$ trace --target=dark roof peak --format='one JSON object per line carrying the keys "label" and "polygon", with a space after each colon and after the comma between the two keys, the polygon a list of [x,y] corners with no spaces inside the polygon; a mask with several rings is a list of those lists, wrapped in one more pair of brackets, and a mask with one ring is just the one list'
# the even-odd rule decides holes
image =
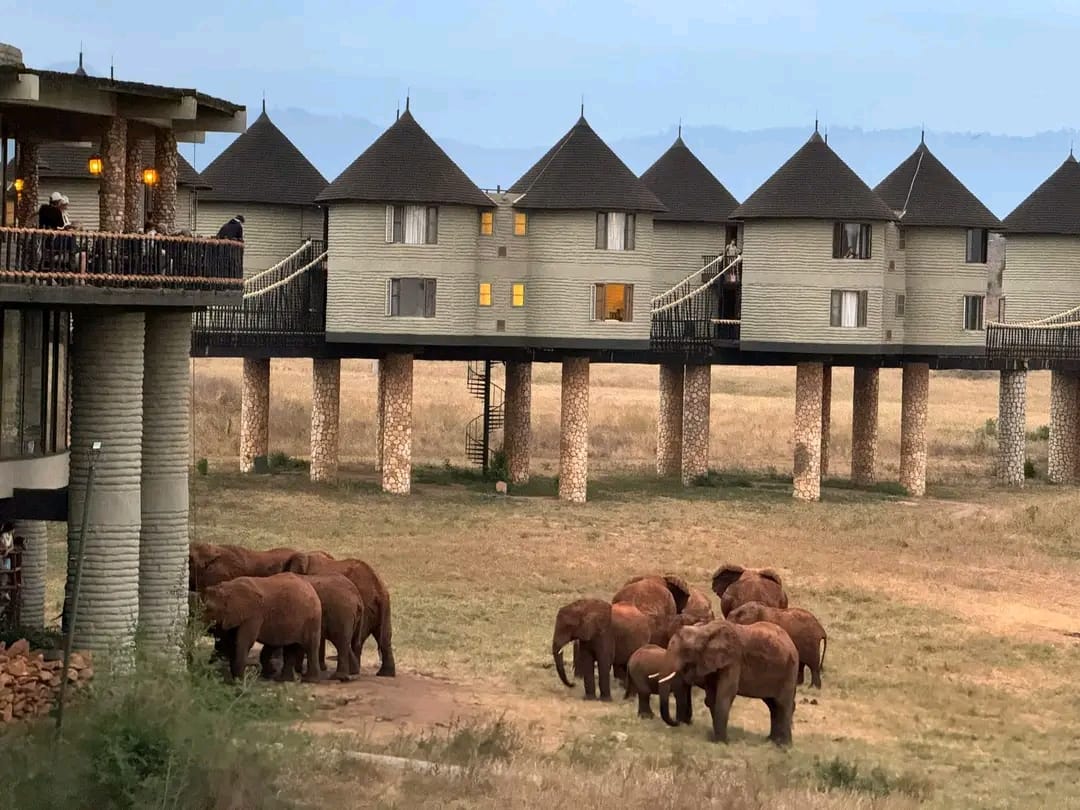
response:
{"label": "dark roof peak", "polygon": [[1003,220],[1006,233],[1041,234],[1080,236],[1080,164],[1071,153],[1053,174],[1036,189],[1011,213]]}
{"label": "dark roof peak", "polygon": [[815,123],[815,130],[809,139],[807,143],[811,144],[816,143],[826,143],[825,139],[819,131]]}
{"label": "dark roof peak", "polygon": [[723,185],[693,153],[679,136],[672,145],[641,177],[642,182],[659,198],[668,210],[655,215],[656,220],[688,222],[721,223],[727,221],[738,202]]}
{"label": "dark roof peak", "polygon": [[1076,163],[1078,162],[1076,158],[1073,153],[1071,148],[1068,156],[1065,161],[1065,163]]}

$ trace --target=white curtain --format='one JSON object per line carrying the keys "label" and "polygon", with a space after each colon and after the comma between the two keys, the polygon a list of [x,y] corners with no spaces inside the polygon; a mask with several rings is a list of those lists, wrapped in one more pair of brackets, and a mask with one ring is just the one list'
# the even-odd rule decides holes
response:
{"label": "white curtain", "polygon": [[407,206],[405,220],[405,238],[404,240],[406,244],[424,244],[425,240],[426,222],[426,208],[423,206]]}
{"label": "white curtain", "polygon": [[858,325],[858,315],[859,293],[856,291],[844,291],[842,294],[841,317],[841,326],[847,328],[856,328]]}
{"label": "white curtain", "polygon": [[607,213],[607,250],[625,250],[626,213]]}

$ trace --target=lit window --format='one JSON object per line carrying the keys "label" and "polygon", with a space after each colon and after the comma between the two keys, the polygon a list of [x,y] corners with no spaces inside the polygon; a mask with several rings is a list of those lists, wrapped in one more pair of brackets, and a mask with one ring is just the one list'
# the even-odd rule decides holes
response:
{"label": "lit window", "polygon": [[482,211],[480,217],[480,235],[490,236],[493,234],[494,212],[490,211]]}
{"label": "lit window", "polygon": [[617,251],[631,251],[635,249],[636,224],[636,215],[631,213],[611,212],[599,212],[596,219],[596,235],[595,248]]}
{"label": "lit window", "polygon": [[386,205],[385,239],[386,243],[400,243],[412,245],[435,244],[438,240],[438,207],[417,205]]}
{"label": "lit window", "polygon": [[594,289],[593,320],[621,322],[628,322],[633,320],[633,285],[627,284],[595,284]]}
{"label": "lit window", "polygon": [[871,259],[871,225],[867,224],[844,222],[838,222],[834,224],[833,259]]}
{"label": "lit window", "polygon": [[522,283],[516,283],[512,285],[512,307],[523,307],[525,304],[525,285]]}
{"label": "lit window", "polygon": [[387,287],[387,315],[394,317],[416,317],[433,318],[436,314],[436,298],[437,282],[435,278],[390,278]]}
{"label": "lit window", "polygon": [[896,317],[901,318],[905,316],[906,308],[906,296],[903,294],[897,294],[895,302],[895,313]]}
{"label": "lit window", "polygon": [[518,211],[514,213],[514,236],[525,236],[527,233],[527,213]]}
{"label": "lit window", "polygon": [[984,296],[969,295],[964,297],[964,331],[981,331],[984,327]]}
{"label": "lit window", "polygon": [[867,326],[868,291],[836,290],[831,290],[830,326],[842,328],[858,328]]}
{"label": "lit window", "polygon": [[987,263],[988,238],[988,231],[985,229],[968,229],[966,237],[966,263]]}
{"label": "lit window", "polygon": [[492,285],[488,282],[481,282],[479,285],[479,306],[486,307],[490,307],[492,304]]}

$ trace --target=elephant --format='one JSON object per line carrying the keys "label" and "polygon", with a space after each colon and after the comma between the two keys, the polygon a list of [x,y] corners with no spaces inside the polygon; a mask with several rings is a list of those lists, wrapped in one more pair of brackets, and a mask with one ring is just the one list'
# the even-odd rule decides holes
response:
{"label": "elephant", "polygon": [[566,675],[563,649],[568,643],[574,642],[574,672],[584,678],[584,700],[596,700],[596,675],[594,665],[598,671],[600,700],[611,701],[610,674],[613,662],[615,642],[612,630],[612,605],[600,599],[586,598],[574,601],[560,608],[556,616],[551,649],[557,674],[565,686],[572,689],[574,684]]}
{"label": "elephant", "polygon": [[[629,660],[627,666],[627,679],[625,700],[636,694],[638,699],[638,716],[644,718],[654,717],[650,704],[651,694],[657,694],[660,686],[656,674],[667,670],[667,648],[650,643],[636,650]],[[675,678],[666,684],[677,697],[677,716],[680,722],[688,724],[692,721],[692,705],[690,701],[690,690],[684,688],[680,675],[676,674]]]}
{"label": "elephant", "polygon": [[283,572],[287,561],[297,553],[295,549],[285,548],[276,548],[268,550],[256,550],[238,546],[201,543],[192,543],[189,548],[189,591],[200,591],[204,588],[243,576],[268,576]]}
{"label": "elephant", "polygon": [[321,670],[325,671],[325,646],[327,639],[334,645],[338,657],[335,679],[346,680],[360,673],[357,643],[363,623],[364,605],[359,591],[352,581],[340,574],[326,575],[312,575],[304,577],[315,589],[322,607],[322,618],[321,639],[318,663]]}
{"label": "elephant", "polygon": [[364,607],[363,618],[354,649],[358,668],[363,646],[369,636],[375,636],[382,664],[376,674],[383,677],[393,677],[397,671],[392,649],[391,601],[389,593],[384,583],[370,565],[358,559],[336,560],[322,552],[296,552],[285,562],[285,571],[306,575],[319,575],[340,574],[349,579],[357,588]]}
{"label": "elephant", "polygon": [[756,601],[752,601],[738,607],[727,616],[727,621],[744,625],[759,622],[770,622],[777,625],[787,632],[794,643],[799,654],[798,685],[804,684],[804,670],[809,668],[811,676],[811,686],[821,689],[821,675],[827,644],[827,634],[820,622],[811,612],[800,608],[773,608]]}
{"label": "elephant", "polygon": [[739,565],[725,564],[714,573],[712,580],[712,590],[721,600],[722,615],[726,617],[732,610],[747,602],[757,601],[768,606],[779,608],[787,608],[788,600],[780,575],[772,568],[754,569],[745,569]]}
{"label": "elephant", "polygon": [[650,615],[672,615],[682,612],[690,597],[690,587],[683,579],[674,575],[648,575],[634,578],[625,583],[612,599],[612,603],[631,603],[643,612]]}
{"label": "elephant", "polygon": [[744,626],[718,619],[711,623],[683,628],[671,640],[658,687],[661,715],[668,725],[677,726],[680,720],[671,718],[668,699],[672,681],[679,684],[685,696],[692,684],[703,683],[706,693],[706,706],[711,710],[714,741],[727,742],[727,725],[731,704],[736,695],[764,700],[770,711],[771,724],[769,739],[780,746],[791,744],[798,659],[798,653],[789,636],[779,627],[766,621]]}
{"label": "elephant", "polygon": [[264,645],[262,660],[265,674],[271,649],[284,648],[284,665],[279,679],[291,680],[306,656],[308,663],[303,680],[317,682],[321,675],[318,664],[322,627],[322,609],[318,594],[312,584],[303,577],[288,572],[264,577],[240,577],[203,589],[202,596],[205,616],[218,632],[228,635],[227,648],[230,654],[230,676],[235,679],[243,675],[249,651],[257,640]]}
{"label": "elephant", "polygon": [[706,623],[714,620],[715,616],[709,594],[696,587],[690,587],[688,600],[679,613],[693,618],[695,623]]}

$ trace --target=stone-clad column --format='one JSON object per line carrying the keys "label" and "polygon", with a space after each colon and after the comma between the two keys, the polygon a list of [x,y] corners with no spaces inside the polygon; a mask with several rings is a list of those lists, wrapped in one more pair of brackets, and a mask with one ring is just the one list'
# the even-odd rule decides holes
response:
{"label": "stone-clad column", "polygon": [[145,320],[144,313],[88,310],[78,313],[72,353],[72,407],[68,531],[69,545],[69,584],[75,575],[71,562],[77,554],[85,503],[89,453],[93,442],[102,442],[88,524],[90,532],[84,562],[79,610],[74,629],[75,647],[104,652],[129,653],[134,641],[138,617],[142,471],[141,464]]}
{"label": "stone-clad column", "polygon": [[507,361],[505,374],[504,445],[510,484],[523,484],[529,480],[531,453],[531,401],[532,363],[525,361]]}
{"label": "stone-clad column", "polygon": [[311,431],[311,456],[310,477],[313,482],[328,482],[336,479],[339,465],[340,378],[340,358],[314,358],[313,365]]}
{"label": "stone-clad column", "polygon": [[926,433],[929,386],[929,366],[925,363],[908,363],[903,366],[902,377],[902,394],[900,484],[914,497],[926,495],[927,439]]}
{"label": "stone-clad column", "polygon": [[879,369],[856,367],[854,371],[853,393],[852,444],[852,457],[851,461],[852,481],[858,486],[872,486],[876,480],[876,459],[878,440]]}
{"label": "stone-clad column", "polygon": [[175,132],[168,128],[158,128],[155,133],[155,167],[158,173],[158,183],[154,191],[154,205],[151,220],[159,233],[170,234],[175,231],[177,192],[178,152]]}
{"label": "stone-clad column", "polygon": [[559,475],[558,494],[560,499],[583,504],[587,498],[589,407],[589,385],[590,363],[587,358],[565,358],[562,363],[561,402],[560,469]]}
{"label": "stone-clad column", "polygon": [[1074,372],[1053,371],[1051,379],[1050,430],[1048,450],[1048,480],[1054,483],[1063,484],[1076,483],[1080,461],[1080,380]]}
{"label": "stone-clad column", "polygon": [[657,449],[656,454],[657,475],[663,477],[675,476],[681,473],[682,461],[684,390],[684,367],[680,364],[660,364],[659,369],[659,404],[657,420]]}
{"label": "stone-clad column", "polygon": [[26,627],[38,629],[43,628],[46,622],[46,589],[47,567],[47,529],[45,521],[17,521],[14,526],[14,535],[22,539],[24,543],[22,562],[22,584],[20,600],[20,624]]}
{"label": "stone-clad column", "polygon": [[109,232],[121,232],[125,224],[126,192],[127,123],[122,117],[109,118],[102,136],[101,153],[104,164],[100,180],[99,199],[99,230]]}
{"label": "stone-clad column", "polygon": [[829,474],[831,418],[832,383],[833,369],[831,365],[824,365],[822,375],[822,412],[821,435],[820,468],[820,477],[824,480]]}
{"label": "stone-clad column", "polygon": [[1026,450],[1026,389],[1027,373],[1023,369],[1000,372],[998,434],[998,479],[1005,485],[1023,487],[1025,479],[1024,473]]}
{"label": "stone-clad column", "polygon": [[407,495],[411,490],[411,454],[413,375],[414,357],[410,354],[391,354],[380,360],[380,372],[383,376],[383,393],[384,403],[382,425],[383,462],[382,467],[382,488],[385,493]]}
{"label": "stone-clad column", "polygon": [[178,651],[188,612],[187,589],[187,567],[189,536],[189,468],[191,461],[191,374],[190,370],[191,312],[183,310],[146,313],[145,365],[143,383],[141,510],[142,519],[139,555],[139,619],[140,641],[152,649]]}
{"label": "stone-clad column", "polygon": [[820,499],[820,476],[823,381],[823,367],[821,363],[799,363],[796,372],[796,399],[794,433],[794,454],[793,495],[797,500],[816,501]]}
{"label": "stone-clad column", "polygon": [[124,225],[123,231],[131,233],[136,232],[143,228],[145,221],[143,215],[143,207],[144,187],[142,183],[142,151],[138,140],[132,139],[127,142],[126,153],[125,178]]}
{"label": "stone-clad column", "polygon": [[38,210],[40,193],[38,166],[40,145],[36,142],[28,140],[21,140],[18,145],[19,149],[17,173],[15,178],[10,178],[11,182],[17,178],[23,180],[24,184],[23,190],[17,198],[19,205],[16,215],[19,225],[25,227]]}
{"label": "stone-clad column", "polygon": [[686,486],[693,484],[697,479],[708,474],[709,454],[709,438],[711,391],[711,365],[689,365],[685,367],[684,382],[682,440],[681,482]]}
{"label": "stone-clad column", "polygon": [[269,434],[270,363],[269,358],[244,358],[243,365],[240,444],[241,448],[241,471],[247,474],[254,471],[256,458],[268,456]]}
{"label": "stone-clad column", "polygon": [[376,381],[377,381],[375,430],[376,437],[375,458],[375,472],[381,472],[383,465],[383,423],[385,406],[384,387],[384,373],[385,365],[382,360],[374,360]]}

